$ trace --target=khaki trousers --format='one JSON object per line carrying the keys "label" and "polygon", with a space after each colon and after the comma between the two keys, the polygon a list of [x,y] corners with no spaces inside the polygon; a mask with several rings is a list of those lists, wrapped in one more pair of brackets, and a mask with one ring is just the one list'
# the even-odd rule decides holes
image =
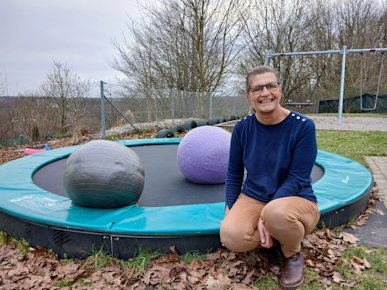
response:
{"label": "khaki trousers", "polygon": [[300,197],[284,197],[273,200],[266,204],[245,195],[241,193],[232,208],[226,215],[221,224],[220,231],[220,238],[223,245],[232,251],[239,252],[245,252],[260,247],[260,239],[257,227],[259,219],[261,216],[265,227],[272,237],[280,243],[282,251],[287,258],[301,251],[301,243],[305,235],[311,233],[314,229],[319,220],[320,214],[316,203]]}

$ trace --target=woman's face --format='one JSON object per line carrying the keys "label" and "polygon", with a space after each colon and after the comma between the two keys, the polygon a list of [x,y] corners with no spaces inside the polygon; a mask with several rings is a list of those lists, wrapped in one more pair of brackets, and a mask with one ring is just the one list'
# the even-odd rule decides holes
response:
{"label": "woman's face", "polygon": [[252,109],[254,109],[256,113],[268,115],[276,111],[280,106],[282,91],[281,87],[278,83],[277,77],[274,73],[269,72],[261,74],[255,75],[250,77],[249,82],[250,87],[246,94],[246,98]]}

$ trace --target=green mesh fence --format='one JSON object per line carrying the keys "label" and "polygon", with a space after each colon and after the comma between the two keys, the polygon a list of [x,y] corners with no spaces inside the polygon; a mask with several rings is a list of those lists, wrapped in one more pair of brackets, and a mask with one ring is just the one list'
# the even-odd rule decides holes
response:
{"label": "green mesh fence", "polygon": [[[366,93],[361,96],[355,96],[349,97],[344,99],[343,106],[343,111],[346,113],[374,113],[387,114],[387,94],[380,95],[376,98],[375,94]],[[318,113],[337,113],[338,109],[339,101],[338,99],[333,99],[329,100],[320,100],[318,106]],[[376,106],[374,105],[376,101]]]}

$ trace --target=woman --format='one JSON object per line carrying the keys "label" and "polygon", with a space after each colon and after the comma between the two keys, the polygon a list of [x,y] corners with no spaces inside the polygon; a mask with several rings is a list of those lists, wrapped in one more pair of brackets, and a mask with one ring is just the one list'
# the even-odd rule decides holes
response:
{"label": "woman", "polygon": [[296,288],[303,283],[304,258],[301,249],[301,243],[305,235],[313,231],[320,217],[316,197],[312,188],[310,175],[317,153],[315,126],[312,120],[298,113],[290,111],[281,106],[282,89],[278,80],[278,74],[273,68],[266,66],[259,66],[251,71],[246,77],[246,97],[253,113],[242,119],[235,125],[232,136],[228,171],[226,181],[226,205],[225,216],[220,229],[220,236],[222,244],[230,250],[238,252],[244,252],[260,247],[267,248],[278,247],[281,261],[280,285],[286,289]]}

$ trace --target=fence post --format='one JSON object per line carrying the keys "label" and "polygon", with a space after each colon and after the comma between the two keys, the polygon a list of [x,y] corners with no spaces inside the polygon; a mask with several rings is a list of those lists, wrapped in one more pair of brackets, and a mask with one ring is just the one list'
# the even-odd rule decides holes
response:
{"label": "fence post", "polygon": [[170,92],[172,104],[172,125],[175,125],[175,89],[170,89]]}
{"label": "fence post", "polygon": [[105,139],[106,137],[106,125],[105,121],[106,117],[105,113],[104,96],[104,82],[102,81],[100,81],[100,85],[101,103],[101,123],[102,139]]}
{"label": "fence post", "polygon": [[236,113],[236,97],[237,96],[233,95],[233,106],[232,115],[234,115],[235,117]]}
{"label": "fence post", "polygon": [[213,118],[213,110],[212,112],[213,108],[213,101],[212,94],[211,92],[207,92],[210,94],[210,102],[209,107],[210,105],[209,112],[209,120],[212,120]]}
{"label": "fence post", "polygon": [[343,53],[342,62],[341,76],[340,89],[340,93],[338,111],[338,119],[339,123],[342,123],[343,104],[344,94],[345,75],[346,56],[346,47],[344,44],[342,52]]}

